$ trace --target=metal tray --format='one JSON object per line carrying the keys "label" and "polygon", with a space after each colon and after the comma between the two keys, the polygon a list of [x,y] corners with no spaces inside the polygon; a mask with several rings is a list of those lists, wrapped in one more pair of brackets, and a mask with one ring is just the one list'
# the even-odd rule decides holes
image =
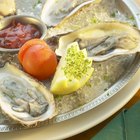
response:
{"label": "metal tray", "polygon": [[[125,86],[133,76],[140,66],[140,54],[136,54],[134,55],[117,57],[101,63],[96,63],[94,64],[95,70],[95,74],[93,78],[89,81],[93,82],[93,86],[92,87],[88,87],[88,85],[83,88],[83,90],[79,90],[78,93],[75,93],[61,97],[55,97],[57,109],[58,109],[58,115],[51,120],[47,120],[47,121],[39,124],[38,127],[44,125],[49,125],[54,123],[58,123],[72,118],[91,110],[109,99]],[[133,16],[135,20],[134,23],[136,23],[137,27],[140,28],[140,21],[138,20],[138,16],[137,11],[139,10],[133,10],[132,6],[133,7],[135,7],[133,2],[129,0],[116,0],[116,7],[115,7],[118,11],[119,12],[116,18],[119,20],[120,16],[122,16],[122,21],[126,21],[128,19]],[[39,17],[42,6],[44,2],[44,0],[38,5],[36,5],[37,0],[30,0],[30,4],[28,0],[19,0],[21,1],[16,0],[17,8],[17,14],[23,14],[35,16]],[[16,122],[12,121],[1,113],[0,114],[0,132],[7,132],[25,129],[34,128],[37,126],[26,127],[16,123]],[[110,75],[105,75],[104,74],[109,72],[110,70]],[[101,69],[101,74],[99,75],[98,71],[100,71]],[[109,3],[110,3],[110,0],[105,0]],[[107,79],[109,78],[107,76],[111,76],[111,79]],[[48,86],[48,82],[44,83]],[[76,102],[80,102],[77,105]],[[104,70],[104,66],[106,66],[105,68]],[[28,8],[27,6],[28,3]],[[113,66],[113,71],[112,69]],[[105,71],[108,70],[107,72]],[[97,80],[98,82],[95,81]]]}

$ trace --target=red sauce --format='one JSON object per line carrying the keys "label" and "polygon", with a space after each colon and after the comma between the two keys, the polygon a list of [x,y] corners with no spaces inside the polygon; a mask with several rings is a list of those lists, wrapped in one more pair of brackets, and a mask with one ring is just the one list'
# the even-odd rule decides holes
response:
{"label": "red sauce", "polygon": [[5,29],[1,30],[0,33],[0,47],[5,48],[11,49],[15,48],[19,48],[27,41],[34,38],[39,38],[41,37],[41,33],[40,32],[34,25],[28,24],[23,24],[19,22],[13,21],[10,25],[10,26]]}

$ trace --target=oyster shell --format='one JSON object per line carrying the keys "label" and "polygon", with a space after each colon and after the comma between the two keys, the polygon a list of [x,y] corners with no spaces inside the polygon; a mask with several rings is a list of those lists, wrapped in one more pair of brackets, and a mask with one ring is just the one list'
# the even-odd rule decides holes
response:
{"label": "oyster shell", "polygon": [[0,0],[0,15],[1,17],[9,15],[11,15],[15,14],[16,10],[15,5],[15,1],[13,0]]}
{"label": "oyster shell", "polygon": [[102,61],[107,59],[116,55],[130,54],[138,52],[140,52],[140,34],[139,30],[128,24],[117,22],[104,22],[106,23],[101,23],[95,24],[91,26],[88,26],[63,36],[59,38],[59,46],[55,51],[58,56],[62,56],[65,52],[67,46],[72,42],[77,41],[79,44],[81,48],[86,48],[88,52],[88,56],[94,57],[93,58],[93,60],[98,61]]}
{"label": "oyster shell", "polygon": [[24,125],[30,126],[31,125],[36,124],[39,122],[46,121],[44,120],[50,119],[56,114],[55,111],[55,104],[53,96],[45,87],[26,75],[21,71],[14,66],[8,63],[6,63],[4,67],[0,68],[0,106],[3,112],[8,115],[12,119],[17,121]]}
{"label": "oyster shell", "polygon": [[[121,0],[104,0],[100,1],[96,0],[95,1],[83,7],[74,14],[73,15],[66,18],[56,26],[52,28],[49,28],[47,34],[47,38],[58,35],[59,34],[65,34],[72,31],[77,30],[84,27],[95,24],[101,22],[106,22],[117,21],[130,23],[132,25],[136,25],[136,24],[135,20],[131,20],[131,18],[129,18],[134,16],[130,13],[129,8],[127,11],[126,7],[122,6],[124,5],[124,2]],[[121,7],[120,5],[121,3]]]}
{"label": "oyster shell", "polygon": [[55,26],[66,17],[68,17],[72,15],[82,7],[94,1],[102,1],[100,0],[47,0],[44,6],[41,14],[41,18],[43,22],[49,26]]}

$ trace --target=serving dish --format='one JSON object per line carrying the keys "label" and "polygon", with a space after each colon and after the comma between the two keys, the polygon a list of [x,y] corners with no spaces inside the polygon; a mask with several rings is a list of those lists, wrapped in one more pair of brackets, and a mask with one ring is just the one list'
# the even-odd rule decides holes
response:
{"label": "serving dish", "polygon": [[[57,123],[70,119],[86,112],[96,107],[109,99],[114,95],[122,88],[127,84],[134,74],[139,68],[140,64],[140,54],[135,54],[137,55],[121,56],[117,58],[114,58],[105,62],[99,63],[95,63],[94,66],[96,71],[95,72],[95,77],[90,81],[97,86],[88,87],[84,87],[84,89],[83,90],[79,90],[78,95],[77,93],[61,97],[57,97],[55,98],[58,111],[58,115],[52,119],[47,121],[42,124],[48,124]],[[136,18],[136,23],[138,27],[140,26],[139,22],[137,19],[137,13],[133,12],[134,11],[130,8],[127,8],[131,6],[128,1],[124,1],[118,0],[120,1],[114,1],[117,3],[117,7],[120,15],[122,15],[124,21],[127,20],[131,21],[130,17],[134,16],[135,20]],[[29,128],[29,127],[25,127],[21,125],[14,122],[10,123],[2,114],[1,119],[1,123],[0,127],[1,132],[6,132],[16,130],[25,129]],[[44,83],[48,88],[49,84],[50,83],[46,82]],[[109,77],[113,78],[108,80],[108,76]],[[101,77],[97,77],[100,73]],[[22,9],[20,9],[21,11],[20,15],[21,13],[22,15]],[[99,83],[94,82],[97,81],[99,80]],[[78,105],[74,103],[79,102]],[[118,73],[115,76],[114,73]],[[26,12],[28,13],[29,8]],[[25,2],[23,5],[27,2],[25,0]],[[3,57],[3,54],[0,55]],[[111,68],[113,65],[113,69]],[[107,73],[107,75],[103,74]],[[30,127],[30,128],[31,128],[35,126]]]}
{"label": "serving dish", "polygon": [[112,115],[122,107],[135,95],[138,90],[140,86],[139,79],[138,77],[140,76],[140,71],[138,71],[135,75],[125,87],[115,95],[111,98],[102,104],[91,110],[81,115],[66,121],[58,123],[56,123],[47,127],[45,126],[40,128],[34,129],[25,130],[16,132],[2,133],[0,133],[0,135],[1,139],[10,140],[22,140],[26,139],[29,140],[33,139],[36,140],[40,139],[44,140],[48,139],[53,140],[60,140],[68,138],[75,135],[83,132],[97,125]]}

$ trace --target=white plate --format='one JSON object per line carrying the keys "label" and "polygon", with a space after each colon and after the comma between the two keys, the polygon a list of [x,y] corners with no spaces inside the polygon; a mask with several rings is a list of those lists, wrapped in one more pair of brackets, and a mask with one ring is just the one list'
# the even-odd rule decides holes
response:
{"label": "white plate", "polygon": [[[136,92],[140,87],[140,78],[139,80],[140,74],[140,69],[133,78],[128,84],[128,85],[110,99],[105,102],[99,106],[86,113],[67,121],[52,125],[46,126],[39,128],[14,132],[8,133],[0,133],[0,140],[40,140],[51,140],[62,139],[75,135],[84,131],[90,128],[95,126],[103,121],[112,115],[122,107],[134,96]],[[131,1],[133,0],[129,0]]]}
{"label": "white plate", "polygon": [[140,74],[140,69],[133,78],[125,88],[123,88],[120,92],[115,95],[109,100],[105,102],[99,106],[88,112],[72,119],[67,121],[62,122],[60,123],[47,126],[39,128],[28,130],[16,131],[18,132],[2,133],[0,135],[0,139],[3,140],[51,140],[62,139],[75,135],[84,131],[100,123],[109,117],[117,111],[129,101],[135,94],[140,87],[140,78],[139,80]]}

